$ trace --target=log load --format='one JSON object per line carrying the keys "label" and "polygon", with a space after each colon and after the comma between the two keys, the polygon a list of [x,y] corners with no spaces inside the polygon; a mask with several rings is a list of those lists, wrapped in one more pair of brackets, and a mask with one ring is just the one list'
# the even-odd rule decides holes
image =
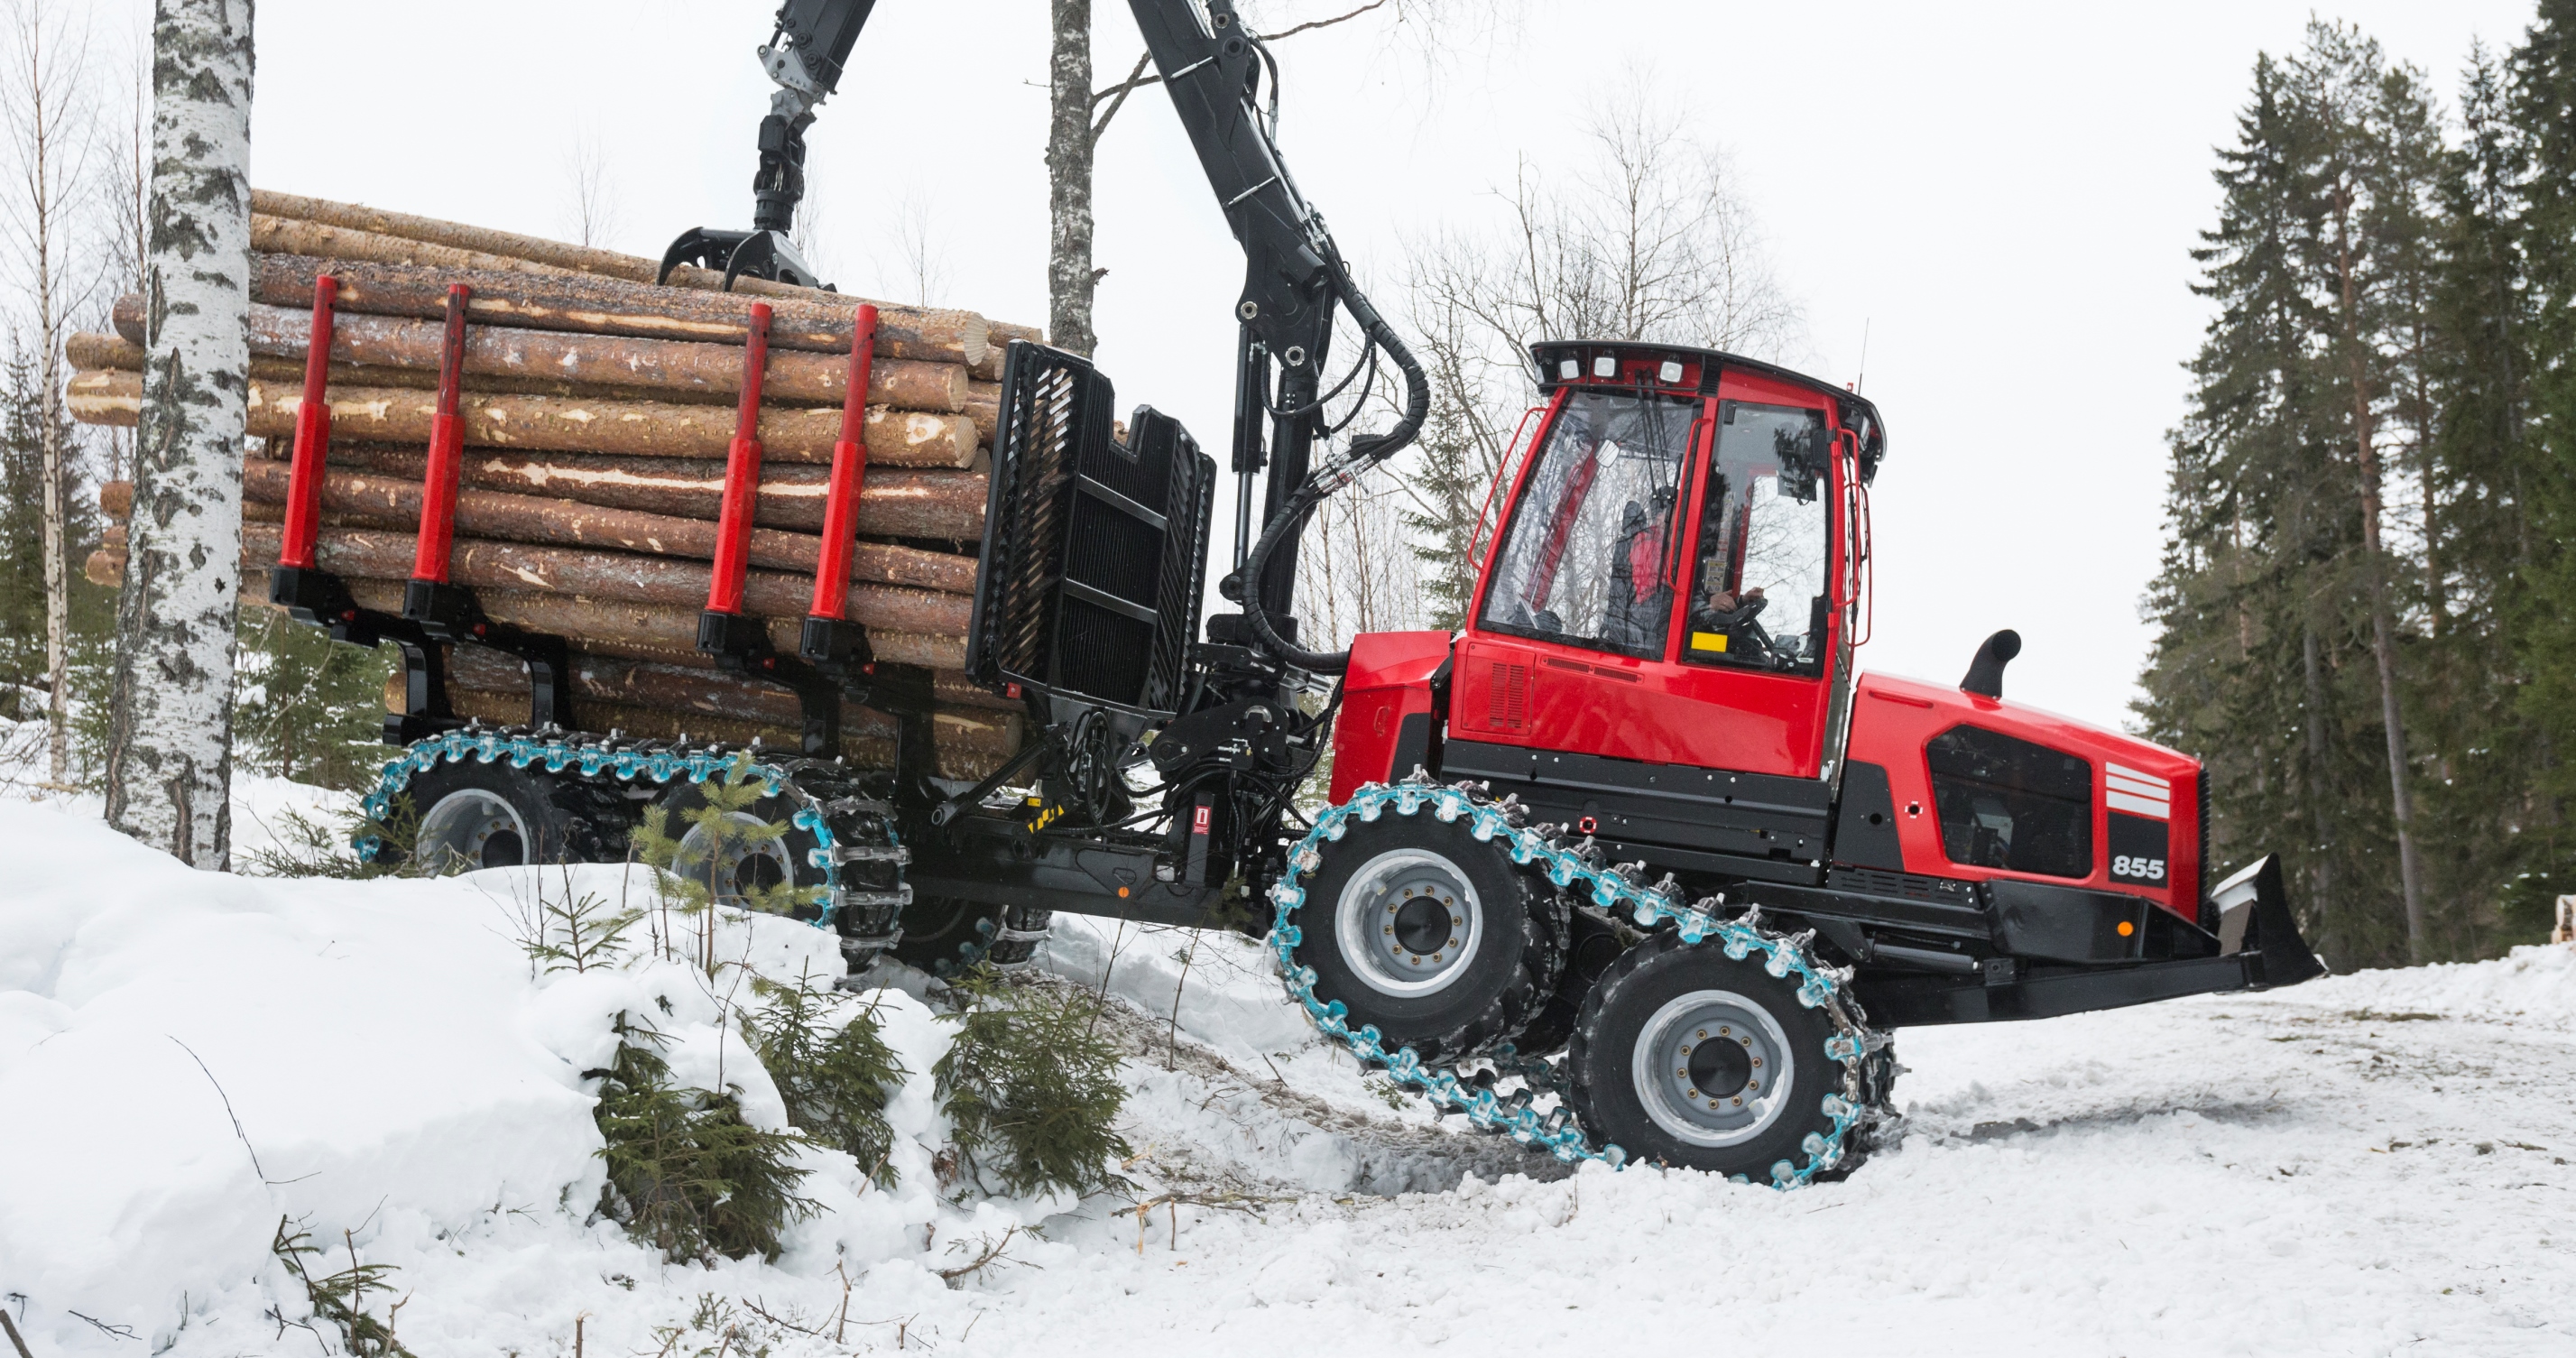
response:
{"label": "log load", "polygon": [[[706,598],[711,568],[703,562],[459,538],[452,559],[453,582],[483,591],[572,596],[589,603],[650,606],[670,622],[670,630],[655,633],[674,649],[694,648],[697,616]],[[967,595],[889,585],[853,584],[845,616],[867,627],[877,656],[887,661],[947,668],[962,668],[971,601]],[[410,579],[416,540],[408,533],[326,525],[318,535],[317,564],[349,581],[403,582]],[[788,653],[811,599],[811,577],[754,569],[745,578],[745,612],[773,621],[773,640],[784,636]],[[254,521],[244,524],[243,567],[264,570],[279,559],[279,525]],[[125,553],[105,548],[93,554],[84,571],[96,584],[122,585]],[[594,624],[581,610],[559,620],[574,626],[547,628],[506,616],[486,601],[486,612],[496,621],[573,636]]]}
{"label": "log load", "polygon": [[[470,392],[461,398],[460,415],[468,446],[607,453],[649,457],[724,457],[737,422],[730,406]],[[872,463],[960,468],[973,464],[977,450],[977,431],[967,416],[895,411],[871,407],[864,434]],[[336,438],[404,443],[426,443],[437,404],[435,392],[417,388],[333,388],[328,396]],[[840,431],[840,411],[820,408],[771,407],[763,409],[758,427],[768,457],[827,465]],[[131,428],[139,424],[143,376],[138,372],[93,370],[77,372],[66,387],[66,407],[79,422]],[[302,398],[301,383],[254,378],[248,384],[248,434],[292,439]]]}
{"label": "log load", "polygon": [[[451,284],[468,285],[458,427],[462,432],[450,573],[496,623],[567,638],[576,653],[575,702],[585,725],[794,745],[801,714],[789,689],[721,670],[695,644],[707,594],[754,303],[770,308],[757,431],[765,456],[749,541],[744,608],[792,655],[820,560],[828,472],[849,381],[856,298],[746,279],[727,292],[716,273],[684,267],[658,287],[655,260],[317,198],[254,192],[243,584],[244,603],[263,604],[291,485],[286,456],[298,434],[318,277],[337,280],[327,386],[332,441],[319,501],[318,566],[341,577],[360,607],[396,614],[413,567]],[[973,778],[1018,748],[1018,702],[970,684],[962,674],[1006,344],[1041,332],[953,310],[879,303],[861,427],[868,465],[858,501],[846,617],[863,625],[878,659],[932,670],[943,774]],[[72,337],[69,409],[83,422],[132,428],[140,419],[144,302],[129,296],[112,307],[113,333]],[[512,659],[463,647],[452,678],[458,708],[502,721],[525,720],[526,680]],[[880,714],[847,713],[849,753],[878,765],[892,758],[892,728]],[[128,534],[118,521],[85,566],[92,580],[122,582]],[[100,493],[111,520],[131,515],[132,486],[115,482]]]}
{"label": "log load", "polygon": [[[414,215],[265,190],[253,190],[254,233],[262,216],[274,220],[273,232],[290,223],[339,228],[347,232],[410,243],[410,248],[429,246],[467,252],[517,271],[586,273],[649,284],[655,282],[659,263],[643,257]],[[751,278],[737,278],[733,290],[758,296],[827,299],[848,305],[858,300],[815,289]],[[723,292],[722,272],[686,265],[673,270],[670,286]],[[375,251],[405,248],[349,237],[344,249]],[[1015,335],[1038,338],[1035,328],[1012,326]],[[352,252],[347,258],[369,257]]]}
{"label": "log load", "polygon": [[[478,325],[468,330],[461,369],[466,376],[531,378],[589,388],[640,388],[653,393],[714,395],[729,400],[738,393],[744,364],[739,346]],[[435,379],[441,360],[443,325],[436,321],[351,314],[336,319],[332,350],[335,365],[417,370]],[[968,408],[970,371],[962,364],[880,357],[870,365],[870,405],[910,411],[957,413]],[[838,411],[847,389],[847,348],[835,355],[780,350],[765,365],[764,402],[822,404]],[[255,304],[249,309],[252,356],[292,360],[299,381],[310,341],[310,311]],[[138,294],[120,298],[112,313],[117,338],[140,347],[143,334],[143,302]],[[99,353],[106,365],[140,371],[138,347],[131,362],[123,351]]]}
{"label": "log load", "polygon": [[[462,486],[546,497],[566,502],[713,521],[717,517],[726,466],[717,461],[468,450],[461,463]],[[856,530],[864,537],[937,540],[970,545],[981,539],[988,492],[983,472],[889,469],[869,471],[860,497]],[[764,527],[819,533],[826,501],[828,468],[790,463],[766,468],[757,501],[756,522]],[[334,456],[332,466],[418,481],[425,472],[426,453],[418,447],[360,444]]]}

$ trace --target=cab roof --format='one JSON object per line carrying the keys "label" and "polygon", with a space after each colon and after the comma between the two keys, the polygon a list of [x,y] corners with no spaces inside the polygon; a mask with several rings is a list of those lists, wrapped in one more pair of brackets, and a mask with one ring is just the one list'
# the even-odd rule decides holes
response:
{"label": "cab roof", "polygon": [[1841,426],[1860,433],[1863,480],[1872,480],[1885,451],[1885,424],[1876,406],[1851,390],[1777,365],[1715,350],[1690,346],[1631,341],[1573,341],[1540,341],[1529,348],[1540,393],[1551,396],[1562,387],[1643,390],[1675,395],[1716,393],[1723,370],[1756,374],[1833,398]]}

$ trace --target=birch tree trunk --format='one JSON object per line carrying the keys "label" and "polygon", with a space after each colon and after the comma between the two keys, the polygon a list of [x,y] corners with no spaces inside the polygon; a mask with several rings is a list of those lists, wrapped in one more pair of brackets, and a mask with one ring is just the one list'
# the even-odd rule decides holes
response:
{"label": "birch tree trunk", "polygon": [[148,358],[137,446],[129,567],[118,605],[118,645],[111,699],[107,815],[116,828],[202,869],[227,868],[235,612],[241,548],[240,470],[247,398],[250,208],[248,169],[253,63],[253,0],[156,0],[150,218],[146,281]]}
{"label": "birch tree trunk", "polygon": [[6,121],[15,180],[6,216],[13,243],[33,264],[27,297],[40,352],[38,420],[47,703],[48,785],[67,787],[69,756],[67,465],[61,362],[67,314],[78,303],[67,240],[78,195],[85,194],[90,124],[82,86],[87,57],[85,35],[47,3],[19,3],[9,7],[5,81],[0,79],[0,121]]}
{"label": "birch tree trunk", "polygon": [[1049,336],[1053,345],[1088,357],[1094,350],[1093,303],[1098,277],[1093,268],[1094,219],[1092,205],[1094,146],[1091,35],[1091,0],[1050,0],[1053,40],[1051,66],[1051,116],[1046,157],[1050,183]]}

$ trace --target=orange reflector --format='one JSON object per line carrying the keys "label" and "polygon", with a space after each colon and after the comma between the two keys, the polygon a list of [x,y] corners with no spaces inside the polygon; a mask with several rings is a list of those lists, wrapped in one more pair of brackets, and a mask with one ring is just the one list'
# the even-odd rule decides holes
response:
{"label": "orange reflector", "polygon": [[2135,927],[2130,921],[2119,921],[2117,931],[2120,936],[2125,937],[2130,936],[2134,931]]}
{"label": "orange reflector", "polygon": [[[1125,886],[1120,886],[1117,893],[1120,898],[1124,898],[1128,897],[1130,893],[1130,889]],[[2125,934],[2129,927],[2124,923],[2121,930]]]}

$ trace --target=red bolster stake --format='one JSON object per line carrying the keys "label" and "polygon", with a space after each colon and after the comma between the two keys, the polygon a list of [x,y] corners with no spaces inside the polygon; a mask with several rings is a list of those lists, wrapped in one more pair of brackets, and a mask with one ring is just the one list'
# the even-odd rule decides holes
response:
{"label": "red bolster stake", "polygon": [[280,566],[312,570],[316,565],[319,501],[328,458],[331,420],[327,397],[328,368],[334,337],[334,309],[338,287],[337,278],[327,274],[317,276],[305,374],[290,465],[290,485],[281,537]]}
{"label": "red bolster stake", "polygon": [[879,317],[876,306],[861,303],[856,312],[853,345],[848,369],[840,438],[834,445],[811,616],[839,620],[845,614],[855,523],[866,470],[864,435],[866,400],[871,380],[874,339]]}
{"label": "red bolster stake", "polygon": [[757,433],[772,311],[768,304],[754,303],[745,340],[745,366],[738,406],[737,429],[730,443],[707,610],[734,615],[741,612],[747,568],[748,537],[755,514],[764,453]]}
{"label": "red bolster stake", "polygon": [[422,510],[413,579],[444,584],[449,583],[455,508],[460,475],[463,430],[460,415],[462,362],[471,289],[467,284],[452,284],[448,291],[438,393],[428,444]]}

